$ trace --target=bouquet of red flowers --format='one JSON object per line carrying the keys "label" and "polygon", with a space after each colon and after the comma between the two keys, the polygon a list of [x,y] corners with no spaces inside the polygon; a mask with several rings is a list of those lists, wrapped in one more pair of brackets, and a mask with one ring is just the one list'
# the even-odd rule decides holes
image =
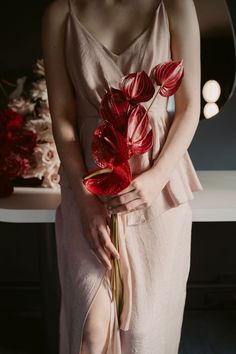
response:
{"label": "bouquet of red flowers", "polygon": [[6,182],[12,180],[17,177],[21,177],[25,173],[29,167],[30,156],[31,156],[36,146],[36,134],[31,130],[26,127],[22,115],[14,111],[10,108],[5,108],[0,113],[0,176],[2,181],[1,185],[4,190],[0,191],[0,195],[9,194],[11,190],[7,190],[10,185]]}
{"label": "bouquet of red flowers", "polygon": [[[174,61],[170,60],[157,65],[153,68],[150,78],[145,71],[132,73],[123,77],[119,83],[119,89],[111,87],[107,91],[101,101],[100,108],[100,115],[102,119],[102,124],[95,129],[92,141],[92,153],[94,161],[100,167],[90,171],[87,175],[83,177],[83,183],[90,192],[100,195],[116,195],[124,189],[129,186],[132,179],[132,173],[129,163],[129,159],[135,154],[142,154],[148,151],[152,148],[154,138],[148,112],[158,94],[165,97],[173,95],[177,90],[182,80],[184,73],[182,61]],[[115,298],[118,316],[120,315],[122,308],[122,277],[119,260],[114,259],[112,273],[112,289],[113,299]],[[112,213],[111,220],[111,234],[113,243],[119,252],[119,243],[117,223],[117,215]],[[141,103],[151,100],[147,110]]]}
{"label": "bouquet of red flowers", "polygon": [[[33,71],[34,75],[27,80],[26,76],[17,79],[16,84],[4,79],[0,79],[0,105],[9,109],[3,110],[1,114],[1,145],[5,152],[0,152],[1,156],[0,165],[2,170],[6,170],[6,163],[11,161],[5,151],[10,149],[9,134],[9,128],[6,122],[7,120],[21,122],[17,129],[12,129],[14,137],[17,135],[19,141],[21,134],[24,138],[27,130],[29,136],[32,136],[33,141],[30,141],[30,137],[26,140],[22,141],[23,145],[28,144],[27,149],[29,154],[23,158],[28,159],[22,161],[28,166],[18,170],[13,183],[14,186],[35,186],[39,185],[42,187],[59,188],[60,175],[57,173],[60,166],[60,160],[57,151],[52,131],[52,122],[49,108],[48,95],[45,76],[44,61],[40,58],[33,66]],[[6,187],[2,182],[2,177],[0,181],[0,188],[6,189]],[[12,154],[12,159],[16,162],[14,155]],[[32,143],[35,147],[33,150]]]}

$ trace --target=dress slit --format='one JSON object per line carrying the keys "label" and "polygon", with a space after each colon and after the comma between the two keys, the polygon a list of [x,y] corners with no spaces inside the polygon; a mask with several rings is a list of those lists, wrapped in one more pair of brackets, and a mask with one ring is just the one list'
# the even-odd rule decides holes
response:
{"label": "dress slit", "polygon": [[[96,284],[93,288],[94,293],[91,300],[84,318],[83,320],[81,334],[80,339],[79,350],[79,354],[82,354],[81,349],[82,351],[82,346],[84,330],[84,327],[88,316],[94,302],[99,291],[106,276],[106,271],[99,280],[97,287]],[[110,328],[110,323],[109,326]]]}

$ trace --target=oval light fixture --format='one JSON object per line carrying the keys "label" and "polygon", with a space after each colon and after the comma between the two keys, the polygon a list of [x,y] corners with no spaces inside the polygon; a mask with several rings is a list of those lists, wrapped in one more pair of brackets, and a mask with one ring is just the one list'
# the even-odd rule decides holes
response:
{"label": "oval light fixture", "polygon": [[205,118],[207,119],[212,117],[218,113],[219,112],[219,108],[217,104],[213,102],[211,102],[207,103],[204,107],[203,112]]}
{"label": "oval light fixture", "polygon": [[206,102],[210,103],[214,103],[219,99],[221,92],[221,88],[219,83],[215,80],[208,80],[204,85],[202,91],[203,97]]}

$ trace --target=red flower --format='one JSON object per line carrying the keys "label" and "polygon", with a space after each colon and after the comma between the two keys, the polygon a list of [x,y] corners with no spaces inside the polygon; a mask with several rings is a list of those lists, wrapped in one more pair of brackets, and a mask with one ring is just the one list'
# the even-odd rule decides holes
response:
{"label": "red flower", "polygon": [[148,151],[152,147],[153,143],[153,133],[152,128],[149,121],[149,117],[145,108],[141,105],[136,105],[130,113],[128,121],[127,137],[127,141],[129,150],[129,157],[131,157],[134,153],[138,154],[142,154]]}
{"label": "red flower", "polygon": [[14,152],[26,157],[27,157],[33,153],[37,143],[36,142],[37,138],[36,133],[33,132],[33,131],[25,129],[23,129],[21,133],[21,134],[18,135],[13,137],[12,141],[13,145],[13,150]]}
{"label": "red flower", "polygon": [[0,173],[10,178],[10,179],[13,178],[20,176],[22,176],[27,170],[29,166],[29,162],[28,159],[24,158],[23,158],[19,155],[16,154],[12,152],[7,156],[6,156],[3,164],[2,165]]}
{"label": "red flower", "polygon": [[179,61],[174,61],[170,60],[163,63],[158,64],[153,70],[152,72],[154,76],[154,80],[155,80],[158,86],[160,86],[160,90],[159,93],[163,96],[165,97],[173,95],[176,92],[180,85],[183,77],[184,75],[183,60]]}
{"label": "red flower", "polygon": [[117,166],[113,166],[113,168],[108,168],[93,170],[86,176],[83,178],[83,182],[87,189],[92,193],[99,195],[115,195],[120,192],[124,189],[129,186],[132,178],[130,167],[128,162],[126,162]]}
{"label": "red flower", "polygon": [[23,117],[18,113],[9,108],[6,108],[0,112],[0,130],[15,130],[20,129],[23,125]]}
{"label": "red flower", "polygon": [[142,71],[140,72],[132,73],[125,76],[120,83],[120,87],[131,104],[135,105],[141,102],[143,102],[147,101],[151,99],[155,91],[152,81],[149,76],[144,72],[146,71]]}
{"label": "red flower", "polygon": [[100,108],[100,114],[104,121],[105,120],[106,120],[110,122],[122,132],[124,132],[127,122],[127,111],[129,107],[129,103],[126,98],[123,92],[117,89],[113,88],[111,88],[104,96],[101,101]]}
{"label": "red flower", "polygon": [[127,144],[125,139],[118,129],[115,129],[113,125],[107,120],[105,123],[97,128],[94,133],[92,143],[92,150],[93,158],[96,164],[101,167],[105,167],[119,165],[124,162],[128,160],[128,151]]}

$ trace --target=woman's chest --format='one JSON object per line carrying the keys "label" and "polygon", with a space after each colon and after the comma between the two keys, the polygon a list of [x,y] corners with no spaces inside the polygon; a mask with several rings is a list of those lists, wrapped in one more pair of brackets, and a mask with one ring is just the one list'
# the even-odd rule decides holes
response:
{"label": "woman's chest", "polygon": [[72,11],[74,16],[87,32],[111,52],[118,55],[125,51],[133,42],[149,29],[155,20],[161,1],[146,0],[144,4],[144,0],[137,1],[131,0],[124,5],[123,2],[108,6],[105,1],[98,1],[93,1],[82,4],[73,2]]}

